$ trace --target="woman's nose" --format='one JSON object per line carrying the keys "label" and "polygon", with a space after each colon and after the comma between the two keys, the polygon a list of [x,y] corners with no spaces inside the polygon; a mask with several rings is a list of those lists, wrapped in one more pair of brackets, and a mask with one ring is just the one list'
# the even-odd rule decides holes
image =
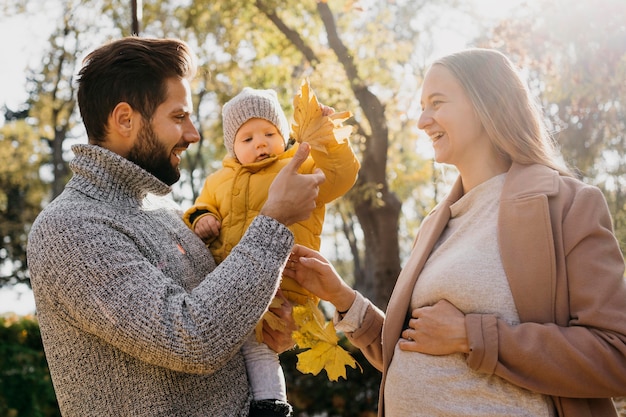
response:
{"label": "woman's nose", "polygon": [[432,117],[428,111],[424,110],[420,115],[419,119],[417,124],[418,128],[422,130],[432,123]]}

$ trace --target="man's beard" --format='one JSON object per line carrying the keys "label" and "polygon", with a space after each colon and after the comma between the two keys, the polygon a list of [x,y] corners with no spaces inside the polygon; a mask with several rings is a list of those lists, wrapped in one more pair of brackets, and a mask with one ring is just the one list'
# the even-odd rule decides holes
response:
{"label": "man's beard", "polygon": [[171,154],[158,139],[150,123],[144,120],[144,124],[139,133],[135,143],[129,152],[127,159],[141,167],[166,184],[171,185],[178,181],[180,177],[180,172],[178,168],[172,165],[171,158]]}

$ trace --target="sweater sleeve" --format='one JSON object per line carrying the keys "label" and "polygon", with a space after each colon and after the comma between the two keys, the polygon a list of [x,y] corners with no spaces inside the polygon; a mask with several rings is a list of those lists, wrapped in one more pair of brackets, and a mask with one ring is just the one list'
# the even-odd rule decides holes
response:
{"label": "sweater sleeve", "polygon": [[[184,240],[180,245],[163,245],[170,240],[165,236],[158,236],[162,228],[146,226],[124,231],[124,224],[112,224],[111,220],[80,222],[61,213],[42,219],[33,229],[29,241],[29,264],[36,299],[45,306],[45,315],[53,315],[76,329],[79,335],[89,335],[144,362],[182,372],[195,373],[211,373],[221,368],[236,353],[268,306],[278,286],[281,270],[293,244],[293,235],[281,224],[272,219],[261,216],[256,218],[239,244],[228,258],[205,276],[196,277],[197,286],[185,289],[180,280],[165,271],[177,271],[179,263],[194,271],[211,270],[194,267],[202,261],[194,260],[193,255],[211,256],[199,240],[194,246],[198,253],[186,252]],[[147,240],[156,241],[154,248],[164,248],[153,262],[148,245],[143,245]],[[177,232],[181,230],[191,239],[196,237],[178,220]]]}

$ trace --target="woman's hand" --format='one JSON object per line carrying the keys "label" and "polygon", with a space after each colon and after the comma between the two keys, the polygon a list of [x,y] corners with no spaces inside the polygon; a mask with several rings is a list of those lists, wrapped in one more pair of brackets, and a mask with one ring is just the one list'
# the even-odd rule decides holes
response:
{"label": "woman's hand", "polygon": [[284,269],[283,274],[293,279],[303,287],[321,299],[328,301],[334,305],[338,311],[347,311],[352,304],[356,296],[354,290],[347,285],[337,273],[332,265],[318,252],[300,245],[295,245]]}
{"label": "woman's hand", "polygon": [[403,331],[399,343],[399,349],[407,351],[413,351],[433,355],[445,355],[455,353],[469,353],[469,349],[465,324],[465,315],[447,300],[441,300],[432,306],[417,308],[412,311],[412,317],[409,321],[409,328]]}

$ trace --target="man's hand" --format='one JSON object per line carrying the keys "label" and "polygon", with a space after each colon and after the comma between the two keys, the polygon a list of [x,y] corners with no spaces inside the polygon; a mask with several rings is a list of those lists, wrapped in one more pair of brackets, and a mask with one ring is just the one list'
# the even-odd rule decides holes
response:
{"label": "man's hand", "polygon": [[273,218],[287,226],[300,221],[307,219],[315,208],[320,184],[325,181],[325,177],[321,170],[317,169],[313,174],[298,174],[298,169],[308,156],[310,151],[310,144],[302,143],[292,159],[275,178],[269,189],[268,198],[259,213]]}
{"label": "man's hand", "polygon": [[281,306],[276,308],[270,308],[270,311],[277,315],[286,325],[286,328],[282,331],[272,329],[264,320],[263,327],[263,341],[273,350],[279,354],[294,347],[295,343],[292,339],[292,333],[296,328],[292,313],[292,305],[284,296],[279,288],[276,295],[277,297],[282,299]]}

